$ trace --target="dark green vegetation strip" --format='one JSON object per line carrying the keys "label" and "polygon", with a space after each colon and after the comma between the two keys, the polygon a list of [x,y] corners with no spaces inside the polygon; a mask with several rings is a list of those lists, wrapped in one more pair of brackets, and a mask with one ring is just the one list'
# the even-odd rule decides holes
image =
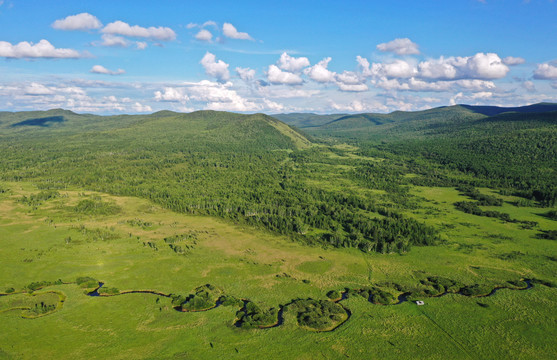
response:
{"label": "dark green vegetation strip", "polygon": [[[300,327],[308,330],[320,332],[333,331],[349,319],[351,311],[339,303],[344,300],[355,296],[364,298],[370,303],[380,305],[396,305],[425,298],[443,296],[447,294],[458,294],[470,297],[479,297],[492,296],[500,289],[525,290],[532,288],[536,283],[549,287],[557,287],[553,282],[539,279],[524,279],[505,282],[495,286],[480,284],[465,285],[450,279],[434,276],[430,276],[415,286],[407,289],[396,284],[388,283],[355,289],[333,290],[326,293],[330,300],[295,299],[284,305],[264,310],[254,302],[247,299],[241,299],[225,293],[223,290],[211,284],[206,284],[195,289],[194,293],[186,296],[177,294],[166,294],[153,290],[132,290],[120,291],[115,288],[104,287],[104,283],[90,277],[78,277],[75,284],[84,290],[85,295],[107,297],[120,295],[141,293],[169,297],[175,310],[183,312],[198,312],[211,310],[219,306],[231,306],[239,308],[234,323],[236,327],[244,329],[263,329],[280,326],[284,323],[283,312],[294,313]],[[0,308],[0,313],[23,308],[22,318],[36,318],[50,314],[61,309],[66,297],[61,291],[50,291],[34,294],[35,289],[56,285],[65,284],[60,280],[54,282],[44,281],[32,283],[22,290],[27,297],[36,298],[32,306],[28,305],[23,306],[19,303],[9,303],[5,309]],[[4,296],[22,294],[10,288],[8,293],[0,294]],[[45,301],[45,296],[55,294],[57,301]]]}

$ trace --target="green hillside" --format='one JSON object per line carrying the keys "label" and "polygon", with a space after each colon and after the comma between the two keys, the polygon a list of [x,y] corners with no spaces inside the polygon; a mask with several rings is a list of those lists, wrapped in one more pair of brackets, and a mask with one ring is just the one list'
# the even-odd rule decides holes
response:
{"label": "green hillside", "polygon": [[319,126],[328,123],[346,115],[347,114],[331,114],[323,115],[311,113],[289,113],[285,114],[277,114],[271,115],[281,121],[287,124],[300,128]]}

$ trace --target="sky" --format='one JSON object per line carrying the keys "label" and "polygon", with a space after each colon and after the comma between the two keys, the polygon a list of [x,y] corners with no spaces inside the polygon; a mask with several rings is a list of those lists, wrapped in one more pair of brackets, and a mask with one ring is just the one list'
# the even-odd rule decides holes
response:
{"label": "sky", "polygon": [[206,109],[250,113],[284,113],[293,112],[342,113],[410,111],[457,104],[516,106],[542,102],[557,102],[557,2],[549,0],[467,0],[315,1],[311,0],[283,1],[128,1],[79,1],[0,0],[0,111],[23,111],[62,108],[81,113],[114,114],[150,113],[161,110],[187,112]]}

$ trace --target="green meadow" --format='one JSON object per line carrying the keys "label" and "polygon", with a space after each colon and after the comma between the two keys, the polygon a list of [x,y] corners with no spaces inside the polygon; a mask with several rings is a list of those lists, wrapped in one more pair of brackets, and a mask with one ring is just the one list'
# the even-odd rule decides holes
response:
{"label": "green meadow", "polygon": [[[59,195],[34,207],[21,202],[22,197],[40,193],[32,183],[1,183],[5,191],[0,198],[2,244],[0,282],[3,292],[12,289],[13,293],[0,297],[1,336],[0,347],[3,358],[211,358],[242,358],[261,357],[310,359],[315,358],[502,358],[547,359],[555,356],[555,288],[536,283],[528,290],[502,289],[485,298],[452,293],[439,297],[419,297],[426,303],[421,307],[410,301],[394,305],[373,304],[362,296],[350,296],[340,303],[350,311],[350,318],[332,331],[312,331],[298,325],[295,311],[286,310],[280,327],[246,329],[235,326],[238,307],[222,305],[203,312],[182,312],[174,309],[170,298],[154,294],[136,293],[94,297],[75,283],[78,277],[90,276],[121,292],[132,290],[148,290],[186,296],[203,284],[212,284],[228,295],[241,299],[248,299],[264,309],[286,304],[296,299],[312,299],[328,301],[327,292],[331,290],[355,289],[375,285],[399,295],[390,284],[394,283],[409,289],[427,288],[419,282],[431,276],[450,278],[465,284],[482,284],[492,289],[511,281],[526,279],[551,280],[555,278],[555,241],[535,238],[535,232],[493,219],[462,213],[451,205],[462,197],[456,189],[415,187],[411,190],[423,204],[423,208],[407,214],[444,230],[445,243],[437,246],[415,247],[406,254],[365,254],[355,249],[339,249],[303,245],[285,237],[209,217],[177,214],[145,200],[75,189],[59,191]],[[557,229],[556,222],[539,216],[539,208],[517,207],[507,204],[504,209],[518,219],[536,219],[544,229]],[[111,206],[115,212],[109,215],[76,212],[77,205],[89,199]],[[55,310],[32,319],[26,316],[38,301],[56,304]],[[174,236],[185,252],[174,252],[165,240]],[[33,291],[28,288],[33,281],[52,283]],[[52,294],[63,294],[64,302],[57,303]]]}
{"label": "green meadow", "polygon": [[557,152],[555,112],[486,115],[473,107],[456,106],[409,113],[347,115],[342,117],[295,114],[278,118],[306,127],[301,131],[264,114],[245,115],[206,111],[183,114],[164,111],[149,115],[103,117],[63,111],[0,113],[0,359],[64,359],[68,358],[115,359],[341,359],[551,359],[557,357],[557,216]]}

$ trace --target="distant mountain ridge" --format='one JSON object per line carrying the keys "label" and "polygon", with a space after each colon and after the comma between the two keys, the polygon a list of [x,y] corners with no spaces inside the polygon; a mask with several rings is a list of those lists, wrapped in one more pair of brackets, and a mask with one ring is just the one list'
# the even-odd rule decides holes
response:
{"label": "distant mountain ridge", "polygon": [[379,113],[333,114],[322,115],[311,113],[300,113],[278,114],[272,116],[288,124],[301,128],[312,128],[316,130],[365,127],[371,125],[381,125],[396,122],[417,120],[447,115],[465,115],[474,114],[486,116],[492,116],[510,112],[519,113],[537,113],[557,111],[557,103],[540,103],[525,106],[513,107],[483,106],[461,104],[457,105],[439,107],[418,111],[396,111],[385,114]]}

